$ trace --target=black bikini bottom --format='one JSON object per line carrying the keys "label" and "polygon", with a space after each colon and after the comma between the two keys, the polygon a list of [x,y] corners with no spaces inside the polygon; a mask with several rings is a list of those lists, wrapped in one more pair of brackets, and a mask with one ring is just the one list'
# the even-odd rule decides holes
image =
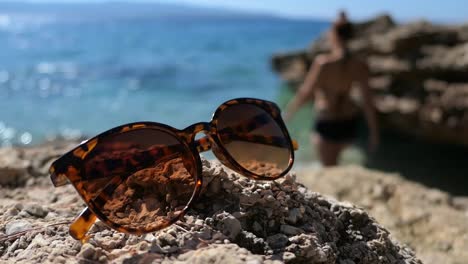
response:
{"label": "black bikini bottom", "polygon": [[357,134],[359,119],[357,116],[349,119],[333,120],[316,120],[314,127],[315,130],[323,139],[339,143],[346,143],[351,141],[355,139]]}

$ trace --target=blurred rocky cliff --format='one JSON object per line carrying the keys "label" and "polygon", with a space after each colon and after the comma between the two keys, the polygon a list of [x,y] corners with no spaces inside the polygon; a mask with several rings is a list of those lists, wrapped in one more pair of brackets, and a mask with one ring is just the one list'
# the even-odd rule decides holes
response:
{"label": "blurred rocky cliff", "polygon": [[[425,21],[421,21],[404,24],[396,24],[389,15],[383,15],[371,20],[355,24],[355,35],[348,45],[353,53],[366,59],[371,68],[372,76],[370,83],[376,97],[376,104],[379,114],[381,124],[383,128],[435,142],[450,143],[461,145],[468,145],[468,25],[438,25]],[[324,33],[306,50],[274,55],[272,59],[272,67],[281,77],[285,81],[295,88],[301,83],[314,57],[329,50],[329,44]]]}

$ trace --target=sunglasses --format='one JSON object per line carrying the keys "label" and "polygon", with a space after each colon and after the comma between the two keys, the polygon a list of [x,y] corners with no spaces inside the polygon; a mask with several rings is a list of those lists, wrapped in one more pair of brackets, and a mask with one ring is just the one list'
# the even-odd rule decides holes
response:
{"label": "sunglasses", "polygon": [[[211,122],[196,123],[182,130],[179,130],[163,124],[151,122],[142,122],[127,124],[111,129],[84,142],[55,161],[50,168],[51,180],[56,187],[71,183],[83,199],[87,206],[70,226],[70,236],[84,242],[89,238],[86,234],[98,218],[109,227],[121,232],[139,235],[160,230],[176,222],[185,214],[200,195],[203,180],[202,173],[202,165],[199,153],[210,149],[223,165],[247,177],[258,180],[274,180],[285,175],[292,167],[294,160],[294,151],[299,146],[291,140],[281,116],[279,107],[273,102],[249,98],[240,98],[224,102],[214,113]],[[196,135],[201,132],[206,135],[196,140]]]}

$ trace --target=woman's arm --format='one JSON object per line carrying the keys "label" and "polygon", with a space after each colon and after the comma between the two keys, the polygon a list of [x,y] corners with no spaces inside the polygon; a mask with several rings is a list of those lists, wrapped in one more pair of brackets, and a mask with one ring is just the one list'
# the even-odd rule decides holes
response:
{"label": "woman's arm", "polygon": [[379,130],[378,125],[375,108],[375,103],[374,99],[373,94],[369,86],[369,70],[367,65],[364,65],[363,68],[362,73],[360,77],[359,85],[361,92],[363,100],[363,109],[369,130],[369,150],[372,152],[376,150],[379,144]]}
{"label": "woman's arm", "polygon": [[303,83],[297,91],[295,95],[292,99],[288,104],[285,111],[284,118],[287,123],[292,117],[298,110],[301,107],[307,102],[312,99],[316,88],[318,86],[321,75],[324,59],[322,56],[318,56],[314,61]]}

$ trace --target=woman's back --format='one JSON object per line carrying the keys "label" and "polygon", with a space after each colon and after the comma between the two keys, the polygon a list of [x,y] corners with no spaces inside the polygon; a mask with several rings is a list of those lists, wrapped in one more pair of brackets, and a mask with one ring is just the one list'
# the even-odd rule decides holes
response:
{"label": "woman's back", "polygon": [[357,109],[351,98],[351,89],[354,83],[362,84],[364,78],[367,72],[367,68],[366,64],[358,59],[348,56],[339,57],[331,55],[322,55],[317,60],[320,65],[320,70],[317,77],[318,81],[314,96],[315,100],[314,105],[319,118],[326,119],[348,119],[356,115]]}

